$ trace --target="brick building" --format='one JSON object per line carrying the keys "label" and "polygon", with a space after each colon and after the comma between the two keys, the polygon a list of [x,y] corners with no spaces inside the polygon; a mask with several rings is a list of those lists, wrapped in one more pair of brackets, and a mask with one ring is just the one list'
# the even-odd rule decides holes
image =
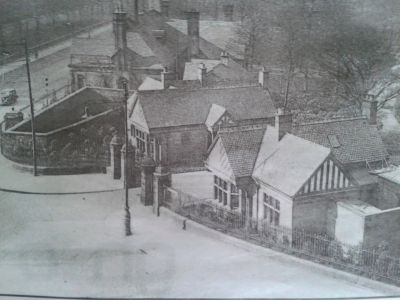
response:
{"label": "brick building", "polygon": [[247,86],[191,89],[171,89],[156,91],[138,91],[130,100],[130,138],[139,151],[145,155],[153,157],[157,164],[166,165],[176,171],[202,169],[204,165],[208,149],[220,128],[238,125],[248,125],[273,123],[275,108],[267,92],[259,85]]}

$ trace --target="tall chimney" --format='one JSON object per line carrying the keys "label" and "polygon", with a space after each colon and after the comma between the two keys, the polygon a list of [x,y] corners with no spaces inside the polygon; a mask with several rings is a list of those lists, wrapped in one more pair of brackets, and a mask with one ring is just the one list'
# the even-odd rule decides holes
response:
{"label": "tall chimney", "polygon": [[282,109],[278,109],[278,111],[275,116],[275,127],[278,132],[278,141],[280,141],[286,133],[291,133],[292,131],[292,114],[287,112],[285,113]]}
{"label": "tall chimney", "polygon": [[223,8],[224,12],[224,17],[225,21],[233,22],[231,21],[233,21],[233,17],[234,5],[230,4],[226,5],[225,4]]}
{"label": "tall chimney", "polygon": [[269,73],[264,66],[259,72],[259,85],[264,89],[268,89],[269,77]]}
{"label": "tall chimney", "polygon": [[222,51],[220,57],[220,59],[223,65],[224,64],[226,66],[228,66],[229,62],[229,55],[226,51]]}
{"label": "tall chimney", "polygon": [[205,77],[207,72],[207,69],[204,63],[200,63],[199,65],[198,74],[198,78],[200,82],[201,86],[205,85],[204,84]]}
{"label": "tall chimney", "polygon": [[163,71],[161,73],[161,80],[163,88],[164,89],[168,89],[171,85],[174,80],[175,82],[175,74],[169,71],[167,67],[164,67]]}
{"label": "tall chimney", "polygon": [[115,45],[115,51],[121,51],[121,55],[118,55],[118,59],[117,66],[120,71],[127,71],[127,31],[127,12],[123,11],[122,7],[118,7],[113,14],[113,30]]}
{"label": "tall chimney", "polygon": [[169,16],[169,7],[170,5],[169,0],[161,0],[160,6],[161,10],[161,12],[162,16],[168,18]]}
{"label": "tall chimney", "polygon": [[187,21],[187,25],[189,44],[190,57],[198,57],[200,53],[200,13],[196,11],[190,11],[186,12]]}

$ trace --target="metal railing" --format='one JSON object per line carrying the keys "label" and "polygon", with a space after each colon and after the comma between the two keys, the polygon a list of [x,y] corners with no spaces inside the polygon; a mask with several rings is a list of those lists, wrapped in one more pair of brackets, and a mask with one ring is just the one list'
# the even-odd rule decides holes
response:
{"label": "metal railing", "polygon": [[221,232],[270,248],[342,270],[376,280],[382,281],[400,286],[400,258],[388,255],[388,246],[383,243],[375,249],[366,249],[361,246],[354,246],[339,242],[325,234],[310,232],[300,229],[292,229],[280,226],[275,226],[263,220],[247,219],[244,213],[226,208],[216,202],[216,200],[198,199],[181,191],[165,186],[163,206],[186,218]]}

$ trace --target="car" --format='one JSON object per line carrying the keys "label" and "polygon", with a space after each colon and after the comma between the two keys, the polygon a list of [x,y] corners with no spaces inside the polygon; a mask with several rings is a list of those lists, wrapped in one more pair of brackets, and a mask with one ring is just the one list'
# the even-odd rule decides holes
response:
{"label": "car", "polygon": [[18,97],[17,94],[16,90],[12,88],[7,88],[9,89],[4,89],[0,91],[0,105],[12,105],[16,103]]}

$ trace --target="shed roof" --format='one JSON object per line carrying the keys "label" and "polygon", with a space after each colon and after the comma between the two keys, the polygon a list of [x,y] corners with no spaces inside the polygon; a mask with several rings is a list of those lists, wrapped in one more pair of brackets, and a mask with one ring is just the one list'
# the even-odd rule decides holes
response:
{"label": "shed roof", "polygon": [[158,128],[175,126],[204,124],[205,123],[212,104],[222,105],[235,121],[262,118],[266,118],[274,116],[276,110],[272,101],[268,93],[258,86],[246,86],[244,87],[237,87],[206,89],[207,88],[192,90],[179,89],[156,91],[138,91],[138,97],[143,109],[146,120],[149,128]]}
{"label": "shed roof", "polygon": [[[368,161],[369,162],[380,161],[388,157],[388,153],[376,126],[369,125],[365,117],[359,118],[333,120],[311,123],[294,125],[293,129],[293,133],[298,136],[321,145],[331,148],[332,152],[339,161],[343,164],[362,162]],[[331,146],[330,137],[334,136],[338,143]]]}

